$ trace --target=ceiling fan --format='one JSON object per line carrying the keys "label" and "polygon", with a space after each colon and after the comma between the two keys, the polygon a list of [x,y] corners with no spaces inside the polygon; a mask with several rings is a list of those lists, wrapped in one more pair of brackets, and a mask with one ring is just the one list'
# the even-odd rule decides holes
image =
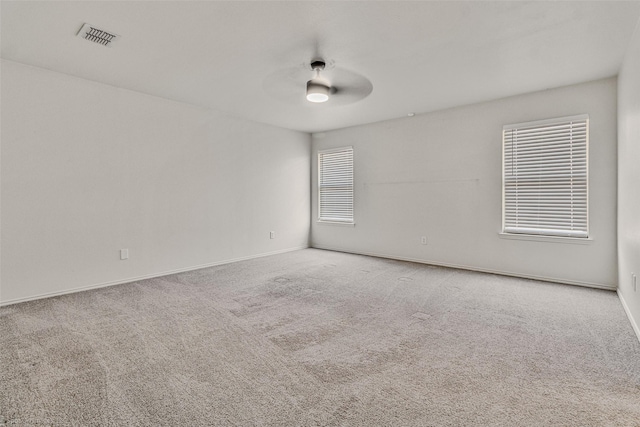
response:
{"label": "ceiling fan", "polygon": [[324,61],[320,59],[312,61],[310,65],[312,70],[316,71],[316,75],[312,80],[307,81],[306,98],[309,102],[319,103],[328,101],[332,90],[331,83],[320,76],[320,71],[324,70],[326,65]]}
{"label": "ceiling fan", "polygon": [[362,100],[372,92],[373,86],[367,78],[355,72],[340,67],[336,67],[334,61],[326,61],[321,58],[316,58],[299,66],[279,70],[267,76],[263,83],[264,90],[270,95],[288,103],[296,104],[336,106],[350,104]]}

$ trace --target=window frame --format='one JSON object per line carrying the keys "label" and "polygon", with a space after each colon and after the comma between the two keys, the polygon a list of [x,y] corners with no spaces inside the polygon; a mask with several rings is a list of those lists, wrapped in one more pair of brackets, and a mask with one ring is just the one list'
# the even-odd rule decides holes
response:
{"label": "window frame", "polygon": [[[317,194],[317,222],[323,224],[327,224],[349,226],[355,226],[355,187],[354,183],[355,179],[355,170],[354,151],[353,146],[344,146],[329,149],[319,150],[317,152]],[[322,160],[322,156],[337,153],[342,153],[345,152],[350,152],[351,156],[351,198],[350,202],[351,214],[351,218],[343,219],[335,217],[323,217],[322,213],[322,175],[323,169]]]}
{"label": "window frame", "polygon": [[[569,116],[512,124],[503,126],[502,135],[502,156],[501,160],[502,168],[502,208],[501,212],[502,218],[502,223],[500,237],[508,239],[540,241],[559,243],[576,243],[578,244],[589,243],[592,239],[589,214],[590,207],[589,198],[590,192],[589,149],[590,119],[588,114],[581,114],[579,115]],[[585,176],[585,225],[584,236],[572,235],[570,231],[567,231],[567,235],[562,235],[560,231],[553,233],[544,233],[544,229],[541,228],[539,233],[534,232],[530,233],[507,231],[507,205],[506,182],[507,178],[505,153],[506,149],[506,132],[516,129],[542,127],[552,125],[568,124],[569,123],[585,121],[585,156],[584,160]]]}

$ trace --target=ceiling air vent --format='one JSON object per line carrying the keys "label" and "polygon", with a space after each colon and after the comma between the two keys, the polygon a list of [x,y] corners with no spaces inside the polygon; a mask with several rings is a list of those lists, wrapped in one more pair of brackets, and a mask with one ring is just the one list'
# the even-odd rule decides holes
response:
{"label": "ceiling air vent", "polygon": [[107,47],[111,47],[120,37],[114,33],[97,28],[89,24],[85,23],[80,30],[77,35],[79,37],[99,44]]}

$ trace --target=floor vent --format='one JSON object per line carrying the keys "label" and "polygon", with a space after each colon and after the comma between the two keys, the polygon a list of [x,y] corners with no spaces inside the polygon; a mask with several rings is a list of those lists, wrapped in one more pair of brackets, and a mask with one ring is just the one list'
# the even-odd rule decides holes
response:
{"label": "floor vent", "polygon": [[93,42],[107,47],[111,47],[113,43],[117,41],[121,37],[114,33],[97,28],[89,24],[85,23],[80,30],[77,35],[79,37]]}

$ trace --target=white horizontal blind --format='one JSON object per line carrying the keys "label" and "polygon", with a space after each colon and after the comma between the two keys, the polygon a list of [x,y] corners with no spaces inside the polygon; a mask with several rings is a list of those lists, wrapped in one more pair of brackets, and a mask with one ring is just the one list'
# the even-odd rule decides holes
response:
{"label": "white horizontal blind", "polygon": [[319,200],[319,220],[335,222],[353,223],[353,147],[343,147],[343,148],[321,151],[318,152],[319,172],[318,180]]}
{"label": "white horizontal blind", "polygon": [[588,115],[577,116],[516,125],[504,126],[503,134],[503,232],[510,233],[587,238],[588,234]]}

